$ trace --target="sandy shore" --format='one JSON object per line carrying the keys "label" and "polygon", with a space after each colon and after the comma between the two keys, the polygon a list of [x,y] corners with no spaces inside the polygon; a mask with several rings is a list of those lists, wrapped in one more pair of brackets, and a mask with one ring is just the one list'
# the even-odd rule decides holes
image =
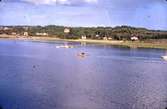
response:
{"label": "sandy shore", "polygon": [[125,41],[109,40],[96,40],[88,39],[84,40],[80,39],[64,39],[49,37],[35,37],[37,36],[31,37],[24,37],[9,35],[0,35],[0,39],[4,39],[17,40],[22,40],[37,41],[63,41],[78,42],[92,43],[99,44],[108,44],[112,45],[121,46],[133,48],[154,48],[163,49],[167,49],[167,40],[163,41],[164,42],[159,42],[156,40],[148,42],[138,41],[132,42],[134,41]]}

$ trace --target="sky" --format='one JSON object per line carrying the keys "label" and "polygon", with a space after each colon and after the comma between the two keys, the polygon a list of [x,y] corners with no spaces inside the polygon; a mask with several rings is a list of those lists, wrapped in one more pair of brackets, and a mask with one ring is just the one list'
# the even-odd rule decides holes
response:
{"label": "sky", "polygon": [[137,27],[144,27],[150,29],[163,30],[167,30],[167,0],[1,0],[0,5],[0,25],[43,25],[41,26],[48,25],[52,25],[75,26],[88,27],[105,26],[112,26],[110,27],[125,25]]}

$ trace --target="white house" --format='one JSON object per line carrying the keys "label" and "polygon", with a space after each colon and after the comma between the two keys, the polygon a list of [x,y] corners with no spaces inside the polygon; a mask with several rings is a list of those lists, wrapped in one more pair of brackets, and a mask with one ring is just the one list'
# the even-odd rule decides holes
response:
{"label": "white house", "polygon": [[132,42],[133,41],[135,41],[139,40],[139,38],[135,36],[131,37]]}
{"label": "white house", "polygon": [[24,36],[28,36],[28,32],[24,32],[23,34]]}
{"label": "white house", "polygon": [[103,40],[108,40],[108,38],[107,37],[103,37]]}
{"label": "white house", "polygon": [[6,27],[4,27],[3,30],[10,30],[12,28]]}
{"label": "white house", "polygon": [[86,40],[87,39],[86,35],[85,35],[81,36],[82,41],[83,40]]}
{"label": "white house", "polygon": [[110,38],[109,36],[108,40],[112,40],[111,36]]}
{"label": "white house", "polygon": [[48,33],[36,33],[37,36],[48,36]]}
{"label": "white house", "polygon": [[99,36],[97,33],[95,37],[98,38]]}
{"label": "white house", "polygon": [[64,31],[64,33],[70,33],[70,29],[69,28],[65,28]]}
{"label": "white house", "polygon": [[11,35],[17,35],[17,33],[16,32],[12,32]]}

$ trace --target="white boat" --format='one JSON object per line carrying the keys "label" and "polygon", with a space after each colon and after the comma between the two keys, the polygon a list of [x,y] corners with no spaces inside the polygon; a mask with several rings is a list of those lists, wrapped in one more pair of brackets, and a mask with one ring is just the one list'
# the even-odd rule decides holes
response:
{"label": "white boat", "polygon": [[163,59],[167,61],[167,56],[162,56]]}
{"label": "white boat", "polygon": [[75,48],[73,46],[69,45],[59,45],[61,46],[56,46],[56,48]]}

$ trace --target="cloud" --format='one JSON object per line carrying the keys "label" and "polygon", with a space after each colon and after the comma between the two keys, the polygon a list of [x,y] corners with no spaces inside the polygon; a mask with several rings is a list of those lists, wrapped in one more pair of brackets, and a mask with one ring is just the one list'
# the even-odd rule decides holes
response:
{"label": "cloud", "polygon": [[85,2],[90,3],[97,3],[99,1],[95,0],[84,0]]}
{"label": "cloud", "polygon": [[65,5],[72,5],[77,4],[81,5],[82,4],[93,4],[98,2],[98,0],[22,0],[20,1],[31,3],[38,5],[42,4],[45,5],[47,5],[60,4]]}

